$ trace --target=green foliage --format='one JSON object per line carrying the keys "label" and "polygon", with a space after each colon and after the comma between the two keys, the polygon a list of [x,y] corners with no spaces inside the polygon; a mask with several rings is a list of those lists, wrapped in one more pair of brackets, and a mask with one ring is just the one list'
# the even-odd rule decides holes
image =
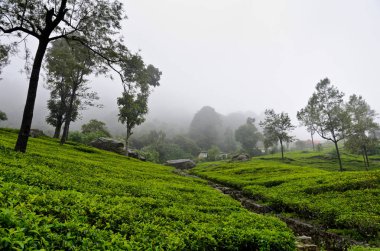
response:
{"label": "green foliage", "polygon": [[155,163],[161,163],[160,160],[160,154],[153,145],[148,145],[150,146],[143,147],[140,151],[142,154],[146,159],[146,161],[152,162]]}
{"label": "green foliage", "polygon": [[345,148],[349,150],[350,152],[355,153],[361,152],[362,153],[367,167],[369,167],[368,155],[368,151],[373,151],[377,144],[377,140],[375,136],[375,132],[379,129],[379,125],[374,121],[376,114],[361,96],[351,95],[346,106],[346,110],[350,119],[349,120],[348,128],[346,133],[347,135],[347,139],[345,142]]}
{"label": "green foliage", "polygon": [[157,131],[153,130],[148,133],[144,134],[139,137],[132,138],[132,145],[137,148],[140,148],[143,156],[147,155],[147,160],[157,163],[163,163],[168,160],[179,159],[190,159],[194,158],[198,154],[200,150],[198,146],[190,139],[182,135],[175,135],[172,139],[168,139],[163,131]]}
{"label": "green foliage", "polygon": [[[112,64],[119,61],[119,56],[125,54],[126,48],[122,43],[122,39],[114,39],[118,34],[121,29],[121,21],[127,17],[124,14],[122,3],[116,0],[91,0],[71,1],[64,0],[58,1],[51,1],[47,0],[39,1],[33,0],[29,1],[11,0],[0,1],[0,36],[26,37],[30,36],[38,39],[38,45],[30,74],[27,100],[24,111],[24,119],[20,129],[21,132],[18,137],[15,149],[25,153],[31,126],[34,107],[42,62],[47,48],[50,42],[63,39],[77,42],[85,47],[91,49],[88,51],[97,56],[97,73],[105,73],[110,68],[115,69]],[[68,132],[68,125],[62,141],[63,144]],[[71,116],[68,116],[67,122],[70,122]],[[29,42],[25,39],[25,43]]]}
{"label": "green foliage", "polygon": [[100,137],[105,137],[106,135],[102,132],[93,132],[85,133],[77,131],[72,131],[74,132],[70,132],[69,135],[68,140],[84,144],[88,144],[92,141]]}
{"label": "green foliage", "polygon": [[252,118],[248,118],[246,124],[239,127],[235,132],[235,136],[236,140],[240,142],[242,145],[245,151],[252,156],[254,156],[255,151],[257,142],[262,138],[261,132],[260,134],[257,129],[255,125],[254,126],[255,119]]}
{"label": "green foliage", "polygon": [[8,64],[8,60],[9,56],[10,46],[5,46],[7,45],[0,44],[0,74],[1,76],[1,71],[4,66]]}
{"label": "green foliage", "polygon": [[220,149],[217,146],[213,146],[208,150],[207,155],[208,157],[207,158],[208,160],[213,161],[217,160],[220,153]]}
{"label": "green foliage", "polygon": [[201,108],[195,115],[190,125],[189,133],[189,137],[196,142],[196,144],[204,150],[209,149],[213,145],[218,145],[219,130],[222,124],[221,115],[216,112],[213,107],[206,106]]}
{"label": "green foliage", "polygon": [[[323,170],[311,167],[309,162],[316,166],[329,165],[326,169],[333,170],[334,163],[333,158],[325,159],[313,152],[307,153],[298,152],[291,155],[287,164],[280,162],[280,155],[276,158],[270,157],[264,157],[243,163],[230,163],[222,162],[210,164],[204,163],[192,169],[195,174],[240,189],[279,212],[292,213],[299,217],[314,221],[330,229],[346,230],[355,238],[376,243],[380,229],[380,199],[378,195],[380,191],[380,170],[366,172],[354,171],[343,173]],[[357,161],[352,163],[358,171]]]}
{"label": "green foliage", "polygon": [[260,126],[264,129],[264,144],[266,147],[275,145],[274,142],[280,142],[282,157],[284,160],[284,154],[283,143],[288,143],[293,141],[294,137],[289,135],[289,131],[294,130],[295,127],[291,124],[291,121],[287,113],[282,112],[277,115],[273,109],[267,109],[265,112],[265,120],[260,122]]}
{"label": "green foliage", "polygon": [[60,145],[54,140],[48,139],[32,138],[29,142],[32,146],[25,155],[13,151],[12,146],[17,134],[13,131],[0,129],[0,249],[51,250],[221,250],[295,250],[294,236],[284,223],[273,217],[253,214],[241,207],[239,203],[209,187],[203,180],[175,175],[172,168],[127,158],[116,154],[75,144]]}
{"label": "green foliage", "polygon": [[82,133],[86,134],[93,133],[98,133],[103,135],[100,137],[111,137],[111,135],[107,128],[105,123],[101,121],[99,121],[95,119],[91,119],[87,124],[83,124],[81,127]]}
{"label": "green foliage", "polygon": [[189,153],[193,156],[197,156],[201,150],[195,142],[189,138],[183,135],[175,135],[171,140],[174,144],[178,145],[184,152]]}
{"label": "green foliage", "polygon": [[309,99],[307,106],[297,113],[298,119],[312,131],[315,131],[321,137],[334,143],[335,145],[340,168],[341,172],[343,170],[338,145],[339,141],[345,138],[347,129],[349,124],[349,118],[348,114],[344,108],[343,98],[345,93],[340,92],[336,87],[331,84],[329,79],[325,78],[316,85],[316,91]]}
{"label": "green foliage", "polygon": [[160,157],[160,163],[162,163],[166,161],[166,160],[181,159],[191,159],[192,157],[193,156],[189,153],[184,151],[179,145],[171,143],[165,143],[167,144],[163,144],[161,149],[159,149]]}
{"label": "green foliage", "polygon": [[71,41],[70,43],[65,40],[59,40],[52,43],[52,47],[48,49],[46,57],[47,81],[47,87],[50,91],[50,98],[48,101],[49,114],[46,119],[47,123],[53,125],[56,129],[55,137],[59,137],[59,132],[63,123],[65,124],[62,143],[64,143],[68,133],[70,122],[76,121],[79,115],[79,111],[84,109],[88,106],[95,106],[94,100],[98,100],[99,98],[96,92],[90,92],[87,82],[86,76],[92,73],[95,68],[95,59],[90,50],[78,42]]}
{"label": "green foliage", "polygon": [[0,121],[4,121],[8,119],[6,113],[5,113],[0,110]]}
{"label": "green foliage", "polygon": [[125,125],[127,130],[126,135],[126,147],[128,148],[130,136],[133,134],[133,129],[145,121],[145,116],[148,111],[148,100],[152,87],[156,87],[159,86],[160,77],[162,73],[158,69],[151,65],[146,67],[144,63],[139,55],[135,55],[129,56],[122,58],[121,65],[123,78],[125,82],[123,84],[124,90],[121,97],[116,98],[119,109],[118,117],[120,122]]}

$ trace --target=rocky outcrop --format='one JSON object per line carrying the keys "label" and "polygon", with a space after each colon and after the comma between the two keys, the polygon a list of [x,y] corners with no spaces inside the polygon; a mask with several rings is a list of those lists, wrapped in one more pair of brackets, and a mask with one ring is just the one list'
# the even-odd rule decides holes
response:
{"label": "rocky outcrop", "polygon": [[37,138],[41,137],[46,136],[43,132],[42,130],[36,129],[31,129],[30,132],[29,136],[33,138]]}
{"label": "rocky outcrop", "polygon": [[89,145],[97,148],[100,149],[113,152],[120,154],[125,154],[124,145],[122,142],[109,138],[100,137],[90,142]]}
{"label": "rocky outcrop", "polygon": [[172,166],[178,169],[190,169],[196,166],[195,162],[189,159],[178,159],[176,160],[170,160],[166,161],[165,165],[170,166]]}
{"label": "rocky outcrop", "polygon": [[250,160],[250,156],[247,154],[239,154],[235,155],[232,157],[232,161],[248,161]]}
{"label": "rocky outcrop", "polygon": [[146,158],[140,154],[136,151],[134,150],[130,150],[129,148],[128,153],[128,157],[130,157],[144,161],[146,161]]}

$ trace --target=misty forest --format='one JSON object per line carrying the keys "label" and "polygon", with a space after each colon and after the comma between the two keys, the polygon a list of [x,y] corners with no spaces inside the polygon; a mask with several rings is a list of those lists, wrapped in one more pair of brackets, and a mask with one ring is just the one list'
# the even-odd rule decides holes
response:
{"label": "misty forest", "polygon": [[0,250],[358,250],[380,250],[380,152],[379,87],[380,32],[378,28],[380,3],[374,0],[356,1],[333,0],[329,1],[229,1],[75,0],[0,0]]}

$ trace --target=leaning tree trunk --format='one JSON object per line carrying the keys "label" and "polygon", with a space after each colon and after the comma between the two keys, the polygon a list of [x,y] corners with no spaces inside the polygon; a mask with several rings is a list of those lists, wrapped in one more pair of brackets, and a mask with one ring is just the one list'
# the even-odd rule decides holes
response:
{"label": "leaning tree trunk", "polygon": [[283,144],[282,140],[280,140],[281,150],[282,160],[284,160],[284,153]]}
{"label": "leaning tree trunk", "polygon": [[17,141],[15,147],[15,151],[24,152],[26,151],[29,136],[33,117],[34,106],[37,93],[40,71],[42,63],[46,50],[49,40],[47,39],[40,39],[39,41],[38,48],[36,52],[34,61],[29,82],[29,86],[28,91],[27,98],[25,106],[21,125]]}
{"label": "leaning tree trunk", "polygon": [[340,171],[344,171],[343,170],[341,159],[340,153],[338,145],[338,142],[336,141],[334,141],[335,146],[338,159],[339,163]]}
{"label": "leaning tree trunk", "polygon": [[313,151],[315,151],[315,148],[313,136],[314,133],[311,132],[311,139],[312,143]]}

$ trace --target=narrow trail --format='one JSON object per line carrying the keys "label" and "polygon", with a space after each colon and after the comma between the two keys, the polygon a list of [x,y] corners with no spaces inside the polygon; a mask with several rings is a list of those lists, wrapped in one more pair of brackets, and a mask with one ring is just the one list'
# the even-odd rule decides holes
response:
{"label": "narrow trail", "polygon": [[326,230],[319,226],[311,224],[299,219],[287,217],[277,212],[268,206],[262,205],[246,195],[241,191],[213,181],[194,175],[182,170],[177,169],[174,173],[184,176],[202,179],[208,182],[209,185],[219,191],[230,196],[241,203],[244,207],[252,212],[263,214],[268,214],[276,216],[287,224],[290,229],[292,229],[297,237],[297,250],[314,251],[322,249],[325,250],[346,250],[353,245],[362,245],[364,244],[344,237],[339,235],[327,232]]}

